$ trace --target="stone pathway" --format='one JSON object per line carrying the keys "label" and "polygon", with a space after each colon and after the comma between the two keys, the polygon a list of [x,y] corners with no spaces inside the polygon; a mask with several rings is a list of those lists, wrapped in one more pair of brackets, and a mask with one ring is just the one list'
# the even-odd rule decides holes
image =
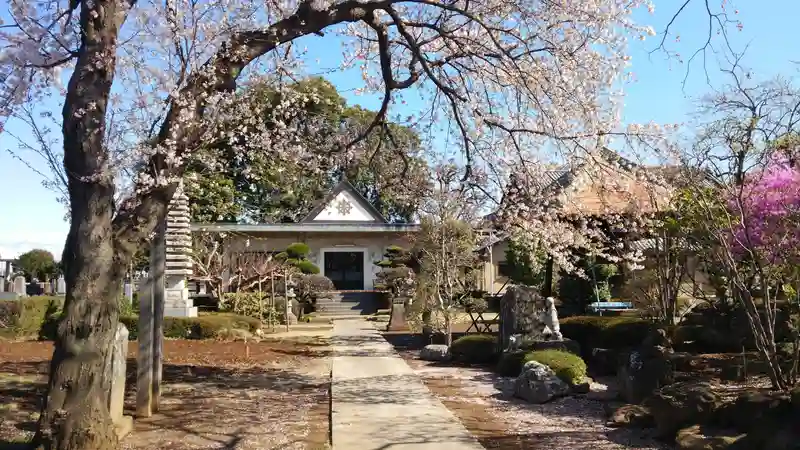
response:
{"label": "stone pathway", "polygon": [[482,450],[483,448],[450,411],[427,389],[419,378],[370,323],[362,320],[339,320],[335,322],[332,342],[333,352],[332,375],[332,442],[334,450]]}

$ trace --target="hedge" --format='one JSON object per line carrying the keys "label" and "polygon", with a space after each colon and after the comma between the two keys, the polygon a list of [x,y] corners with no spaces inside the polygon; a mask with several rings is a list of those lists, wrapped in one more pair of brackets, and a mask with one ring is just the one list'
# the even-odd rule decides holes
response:
{"label": "hedge", "polygon": [[[44,340],[52,340],[56,337],[58,322],[61,318],[62,298],[46,296],[33,296],[11,301],[0,301],[0,336],[15,339],[25,339],[36,338]],[[244,330],[253,333],[261,328],[261,322],[253,318],[224,313],[214,313],[194,318],[165,317],[164,322],[164,336],[172,338],[205,339],[224,337],[229,330]],[[137,339],[138,323],[138,316],[132,315],[120,316],[120,320],[129,330],[129,339],[133,340]]]}
{"label": "hedge", "polygon": [[450,351],[452,357],[455,361],[472,364],[482,364],[496,361],[497,357],[497,338],[491,335],[485,334],[475,334],[463,336],[457,339],[451,344]]}
{"label": "hedge", "polygon": [[635,346],[642,342],[652,330],[656,328],[656,324],[650,321],[638,318],[629,317],[573,316],[560,319],[560,330],[563,336],[579,343],[584,357],[590,355],[593,348],[621,349]]}
{"label": "hedge", "polygon": [[[245,330],[253,334],[261,328],[262,324],[258,319],[227,313],[208,313],[195,318],[169,317],[164,317],[164,336],[168,338],[189,339],[211,339],[224,337],[231,330]],[[125,316],[120,318],[120,322],[124,324],[129,331],[129,339],[134,341],[138,337],[138,316]]]}
{"label": "hedge", "polygon": [[0,331],[5,337],[14,338],[25,338],[38,337],[48,317],[59,312],[63,304],[63,298],[54,296],[32,296],[22,298],[18,300],[0,301]]}
{"label": "hedge", "polygon": [[579,384],[586,378],[587,372],[587,367],[585,362],[580,357],[569,352],[558,350],[542,350],[526,353],[523,362],[523,367],[526,362],[535,361],[545,365],[552,369],[560,379],[572,385]]}

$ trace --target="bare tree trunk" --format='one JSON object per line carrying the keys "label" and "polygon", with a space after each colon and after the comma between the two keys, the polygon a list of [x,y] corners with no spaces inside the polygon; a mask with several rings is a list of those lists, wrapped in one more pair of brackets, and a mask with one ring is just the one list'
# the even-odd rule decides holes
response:
{"label": "bare tree trunk", "polygon": [[39,421],[39,427],[34,441],[39,448],[57,450],[115,449],[119,446],[109,412],[108,397],[112,380],[105,364],[112,348],[118,320],[118,308],[117,299],[120,295],[125,264],[118,261],[115,255],[111,229],[113,187],[109,185],[70,183],[72,197],[82,199],[72,203],[72,223],[63,254],[67,290],[63,317],[59,324],[50,370],[49,388]]}
{"label": "bare tree trunk", "polygon": [[450,315],[451,311],[447,310],[442,312],[444,312],[445,328],[445,343],[449,348],[452,343],[452,323]]}

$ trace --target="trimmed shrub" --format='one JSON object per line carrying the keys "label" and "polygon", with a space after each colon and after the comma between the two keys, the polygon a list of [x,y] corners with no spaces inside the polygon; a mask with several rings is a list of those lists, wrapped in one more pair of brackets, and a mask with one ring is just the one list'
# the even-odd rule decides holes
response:
{"label": "trimmed shrub", "polygon": [[0,301],[0,330],[8,330],[9,332],[13,332],[19,319],[20,305],[18,301]]}
{"label": "trimmed shrub", "polygon": [[138,337],[138,316],[120,316],[119,321],[128,329],[129,333],[129,340],[136,340]]}
{"label": "trimmed shrub", "polygon": [[59,314],[64,301],[61,297],[47,296],[33,296],[17,300],[0,302],[0,329],[7,338],[29,338],[39,336],[43,327],[47,325],[51,317]]}
{"label": "trimmed shrub", "polygon": [[587,367],[584,361],[580,357],[568,352],[557,350],[543,350],[526,353],[524,357],[522,366],[526,363],[531,361],[535,361],[545,365],[552,369],[561,380],[572,385],[579,384],[586,378],[587,372]]}
{"label": "trimmed shrub", "polygon": [[630,317],[578,316],[572,316],[560,320],[560,330],[563,336],[579,343],[584,357],[590,356],[593,348],[621,349],[635,346],[642,342],[656,325],[652,322],[642,319]]}
{"label": "trimmed shrub", "polygon": [[295,261],[294,266],[304,274],[319,274],[320,272],[319,267],[309,260],[300,260],[296,262]]}
{"label": "trimmed shrub", "polygon": [[299,242],[290,244],[286,249],[285,252],[289,258],[294,259],[301,259],[308,255],[310,249],[308,245],[304,243]]}
{"label": "trimmed shrub", "polygon": [[[258,319],[226,313],[212,313],[194,318],[172,317],[165,317],[163,326],[164,332],[164,337],[180,339],[211,339],[216,338],[232,330],[243,330],[253,333],[260,329],[262,324]],[[136,340],[138,336],[138,316],[127,316],[120,316],[119,321],[126,326],[129,332],[129,340]],[[48,326],[42,328],[41,335],[42,339],[51,340],[55,338],[57,329],[57,322],[61,316],[56,316],[48,321]]]}
{"label": "trimmed shrub", "polygon": [[458,338],[451,344],[450,351],[452,356],[455,361],[472,364],[479,364],[490,363],[496,360],[498,356],[497,351],[497,338],[491,335],[483,334],[477,334],[473,335],[468,335]]}

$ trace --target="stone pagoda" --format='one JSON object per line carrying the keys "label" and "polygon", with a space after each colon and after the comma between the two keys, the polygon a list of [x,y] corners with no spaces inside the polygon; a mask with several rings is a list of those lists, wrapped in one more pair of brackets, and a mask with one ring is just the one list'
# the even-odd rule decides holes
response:
{"label": "stone pagoda", "polygon": [[164,315],[176,317],[197,317],[197,310],[189,296],[187,278],[192,275],[192,263],[191,259],[192,243],[190,224],[191,217],[188,197],[185,193],[181,181],[169,205],[166,222],[165,241],[165,306]]}

